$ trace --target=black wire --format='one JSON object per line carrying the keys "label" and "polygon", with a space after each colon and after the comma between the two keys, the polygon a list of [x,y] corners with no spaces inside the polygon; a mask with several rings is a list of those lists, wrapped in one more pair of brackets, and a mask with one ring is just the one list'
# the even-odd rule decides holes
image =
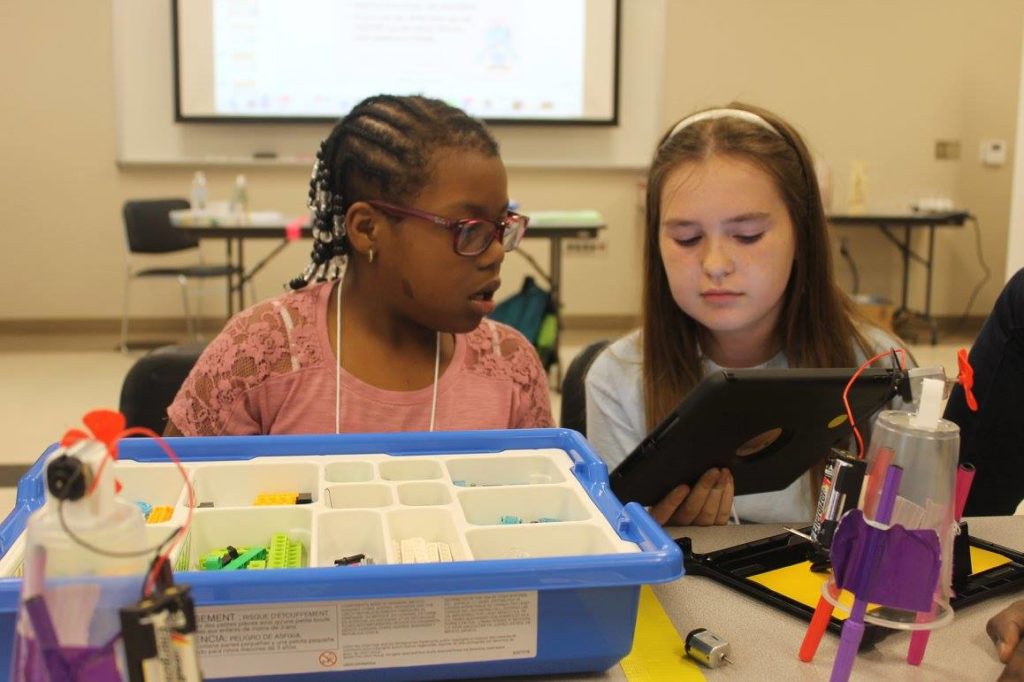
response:
{"label": "black wire", "polygon": [[991,275],[991,271],[984,259],[982,248],[980,226],[976,217],[971,214],[968,219],[974,229],[976,250],[978,262],[984,273],[980,281],[976,284],[969,297],[965,310],[963,314],[953,328],[951,333],[959,333],[967,320],[976,298],[982,288],[987,282]]}
{"label": "black wire", "polygon": [[[66,499],[60,498],[58,504],[58,518],[63,531],[77,544],[88,550],[100,555],[116,558],[129,558],[147,555],[155,551],[159,553],[180,531],[181,527],[175,528],[169,537],[153,547],[140,550],[121,552],[101,548],[86,541],[72,531],[67,524],[64,512],[64,506]],[[69,491],[76,480],[83,477],[83,465],[78,467],[66,484],[65,489]]]}
{"label": "black wire", "polygon": [[859,270],[848,248],[846,238],[840,238],[840,254],[847,263],[850,269],[852,278],[852,295],[859,295],[860,283]]}
{"label": "black wire", "polygon": [[180,531],[181,527],[175,528],[168,538],[153,546],[142,550],[127,551],[123,552],[103,549],[84,540],[72,531],[67,524],[64,514],[64,507],[65,499],[60,499],[58,505],[58,515],[61,527],[74,542],[88,550],[101,555],[116,558],[129,558],[147,555],[154,552],[158,552],[172,540]]}
{"label": "black wire", "polygon": [[[154,574],[154,570],[163,555],[163,547],[170,543],[176,537],[178,530],[174,530],[168,538],[163,541],[156,551],[156,555],[150,563],[146,571],[140,592],[143,599],[149,596],[146,591],[150,576]],[[157,574],[154,584],[154,590],[160,586],[160,576]],[[173,569],[169,565],[170,559],[168,556],[165,560],[168,566],[168,571],[173,573]],[[170,584],[173,584],[173,577],[170,577]]]}

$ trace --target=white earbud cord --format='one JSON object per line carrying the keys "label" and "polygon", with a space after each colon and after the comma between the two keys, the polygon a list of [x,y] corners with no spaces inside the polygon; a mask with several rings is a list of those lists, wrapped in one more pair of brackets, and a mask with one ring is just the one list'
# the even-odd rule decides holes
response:
{"label": "white earbud cord", "polygon": [[[337,285],[336,306],[336,390],[335,433],[340,434],[341,384],[341,281],[339,280]],[[440,358],[440,332],[436,332],[435,341],[435,361],[429,431],[434,432],[435,428],[439,378]]]}
{"label": "white earbud cord", "polygon": [[440,332],[438,331],[435,338],[435,361],[431,409],[429,431],[432,432],[435,430],[435,421],[437,401],[439,377],[440,357]]}
{"label": "white earbud cord", "polygon": [[339,279],[337,284],[336,303],[336,404],[335,427],[335,433],[340,434],[341,381],[341,294],[341,280]]}

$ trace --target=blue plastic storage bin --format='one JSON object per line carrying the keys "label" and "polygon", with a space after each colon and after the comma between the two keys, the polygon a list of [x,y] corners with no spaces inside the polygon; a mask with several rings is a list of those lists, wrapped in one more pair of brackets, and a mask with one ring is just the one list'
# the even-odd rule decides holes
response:
{"label": "blue plastic storage bin", "polygon": [[[196,566],[196,557],[221,540],[226,527],[239,535],[276,532],[275,519],[307,542],[308,563],[317,567],[226,572],[188,570],[176,572],[176,581],[191,585],[199,613],[202,662],[207,679],[243,679],[294,680],[312,676],[325,680],[417,680],[602,671],[616,664],[631,649],[641,584],[668,582],[683,574],[680,549],[637,503],[622,506],[609,490],[606,467],[577,432],[561,429],[529,430],[342,435],[181,438],[171,440],[197,491],[197,503],[214,498],[214,509],[195,509],[189,547],[174,556],[179,566]],[[175,516],[162,533],[183,519],[185,494],[176,495],[164,452],[149,439],[130,439],[122,442],[117,472],[126,489],[177,500]],[[0,527],[0,566],[14,566],[27,518],[44,500],[43,466],[49,449],[19,483],[16,507]],[[455,562],[394,564],[402,531],[429,534],[434,519],[443,523]],[[314,486],[312,505],[254,507],[244,501],[269,480],[287,486]],[[0,643],[12,643],[21,579],[0,577]],[[330,565],[331,552],[359,536],[378,551],[377,564],[346,568]],[[10,674],[10,644],[0,645],[0,675]]]}

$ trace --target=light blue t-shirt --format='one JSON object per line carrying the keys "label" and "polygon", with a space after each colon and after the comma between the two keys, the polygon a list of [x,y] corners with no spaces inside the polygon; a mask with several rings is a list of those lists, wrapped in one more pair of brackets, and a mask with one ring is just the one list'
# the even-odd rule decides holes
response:
{"label": "light blue t-shirt", "polygon": [[[640,343],[640,331],[636,330],[611,344],[595,358],[586,376],[587,438],[596,452],[606,463],[610,471],[615,469],[647,435],[642,379],[642,349]],[[742,521],[764,523],[808,523],[812,519],[817,499],[812,493],[806,476],[801,476],[782,491],[736,496],[734,500],[736,512]],[[865,327],[861,330],[877,353],[892,347],[900,348],[904,345],[896,338],[874,327]],[[781,352],[756,368],[789,368],[788,358]],[[705,357],[702,361],[704,375],[723,369]],[[867,357],[856,347],[856,360],[859,366]],[[907,364],[912,364],[908,355]]]}

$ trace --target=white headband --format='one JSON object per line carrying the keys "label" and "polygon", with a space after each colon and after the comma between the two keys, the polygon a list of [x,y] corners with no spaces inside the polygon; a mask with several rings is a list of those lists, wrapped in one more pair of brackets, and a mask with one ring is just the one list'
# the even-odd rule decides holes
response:
{"label": "white headband", "polygon": [[781,137],[780,132],[760,116],[750,111],[728,108],[717,108],[694,114],[685,118],[676,124],[665,140],[669,139],[685,128],[697,122],[722,118],[737,118],[761,127]]}

